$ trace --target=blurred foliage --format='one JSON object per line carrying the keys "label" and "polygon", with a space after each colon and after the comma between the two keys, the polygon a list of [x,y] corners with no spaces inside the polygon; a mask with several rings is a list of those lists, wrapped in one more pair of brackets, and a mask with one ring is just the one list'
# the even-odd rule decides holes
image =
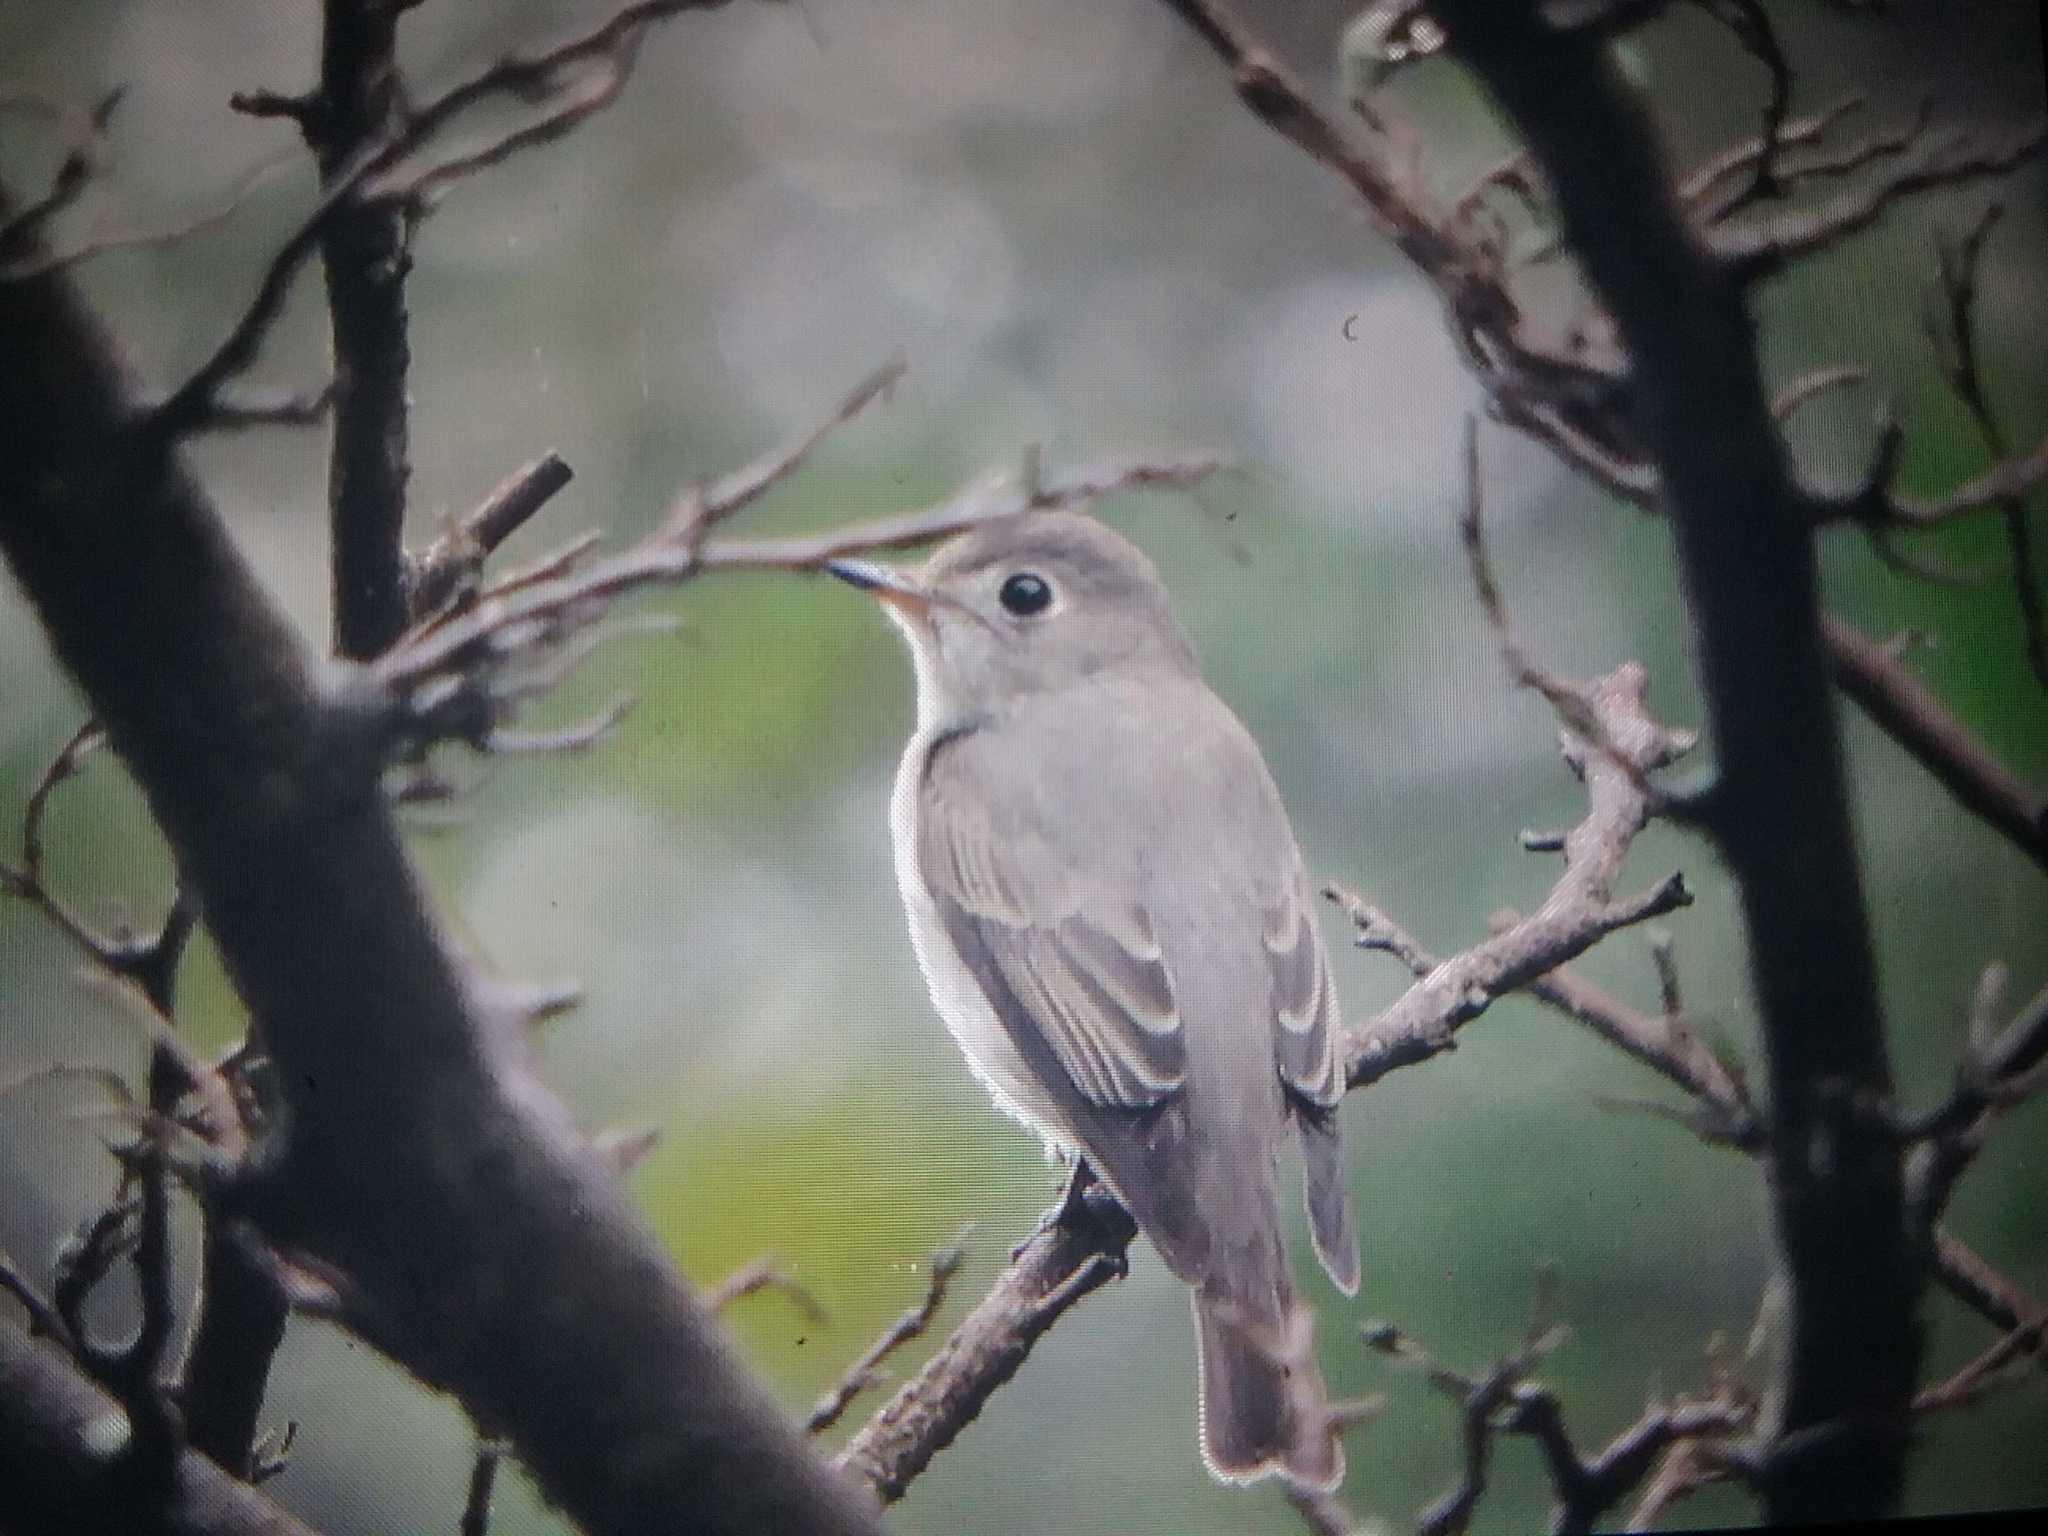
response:
{"label": "blurred foliage", "polygon": [[[1510,693],[1468,590],[1451,523],[1458,417],[1473,403],[1430,293],[1397,265],[1337,187],[1239,111],[1209,60],[1150,2],[736,7],[658,33],[619,108],[571,140],[458,190],[421,235],[414,283],[415,519],[421,537],[546,446],[562,450],[578,479],[506,555],[524,560],[586,525],[629,539],[687,478],[726,471],[807,426],[853,378],[901,344],[914,370],[895,398],[748,517],[748,532],[808,527],[915,506],[1042,443],[1048,464],[1204,448],[1249,465],[1187,503],[1134,498],[1104,510],[1157,556],[1215,683],[1261,738],[1316,868],[1362,885],[1443,953],[1481,936],[1491,910],[1540,901],[1553,866],[1516,848],[1518,829],[1568,824],[1582,806],[1541,701]],[[613,741],[577,759],[501,765],[448,828],[418,823],[419,858],[464,940],[508,976],[582,979],[588,1002],[541,1040],[549,1077],[593,1126],[654,1124],[664,1136],[632,1187],[683,1268],[703,1282],[775,1252],[831,1309],[819,1324],[772,1294],[739,1304],[733,1330],[782,1398],[799,1411],[922,1286],[922,1260],[968,1219],[976,1224],[948,1318],[985,1282],[1055,1190],[1034,1142],[985,1104],[931,1015],[897,916],[884,822],[888,777],[911,715],[908,670],[886,625],[835,584],[761,577],[709,580],[643,601],[681,631],[615,641],[540,716],[567,721],[624,689],[639,702]],[[1458,1366],[1479,1367],[1515,1341],[1537,1264],[1554,1259],[1574,1340],[1545,1364],[1579,1436],[1594,1442],[1635,1416],[1644,1394],[1698,1383],[1709,1335],[1747,1333],[1765,1261],[1761,1188],[1748,1164],[1593,1099],[1661,1091],[1616,1054],[1525,1002],[1505,1002],[1445,1061],[1398,1076],[1347,1105],[1367,1254],[1364,1294],[1349,1304],[1312,1278],[1326,1372],[1340,1393],[1388,1392],[1388,1413],[1354,1440],[1348,1500],[1396,1526],[1452,1480],[1457,1450],[1449,1406],[1354,1342],[1357,1322],[1389,1317]],[[1278,1494],[1215,1488],[1194,1456],[1191,1334],[1181,1292],[1142,1251],[1130,1278],[1070,1317],[899,1510],[901,1530],[1296,1530]],[[0,10],[0,76],[69,99],[127,80],[111,178],[80,217],[155,222],[204,203],[291,137],[226,111],[227,91],[310,79],[315,7],[13,0]],[[2022,996],[2048,978],[2041,879],[1852,714],[1845,728],[1899,1069],[1915,1103],[1944,1089],[1977,967],[2002,956]],[[1773,379],[1842,357],[1871,363],[1871,385],[1803,412],[1793,442],[1817,473],[1859,468],[1881,399],[1909,426],[1906,484],[1932,493],[1982,465],[1976,431],[1942,390],[1917,325],[1937,237],[1974,218],[1983,190],[1917,202],[1765,296],[1760,335]],[[1667,718],[1696,718],[1665,532],[1565,476],[1528,444],[1486,433],[1495,560],[1530,648],[1581,674],[1641,658]],[[460,1416],[342,1338],[303,1327],[281,1356],[269,1412],[305,1428],[279,1496],[336,1531],[453,1528],[469,1456]],[[1780,6],[1806,107],[1859,87],[1886,123],[1931,88],[1941,111],[2005,121],[2042,107],[2033,8],[1972,6],[1969,27],[1909,6],[1890,24]],[[1840,532],[1823,546],[1831,602],[1872,631],[1929,630],[1923,675],[2021,773],[2048,779],[2043,697],[2024,672],[2010,593],[1905,580]],[[85,274],[147,380],[160,384],[204,354],[307,199],[302,167],[273,178],[228,224],[176,246],[98,261]],[[319,435],[271,433],[204,444],[198,462],[252,560],[312,638],[326,628]],[[2048,430],[2044,176],[2035,168],[1997,190],[2012,206],[1985,259],[1986,371],[2016,442]],[[138,1064],[140,1037],[74,981],[75,959],[29,912],[0,905],[0,1064],[62,1056]],[[43,1258],[108,1177],[92,1133],[40,1089],[0,1101],[1,1247]],[[2048,1502],[2039,1385],[1929,1426],[1913,1472],[1913,1511]],[[168,867],[135,794],[105,760],[58,799],[49,840],[66,889],[92,910],[159,911]],[[1760,72],[1687,7],[1629,47],[1684,162],[1755,126]],[[1632,858],[1643,881],[1683,866],[1700,900],[1669,924],[1702,1031],[1754,1048],[1732,893],[1693,838],[1657,828]],[[2037,1105],[2007,1123],[1956,1202],[1955,1226],[2037,1294],[2048,1288],[2041,1178],[2048,1123]],[[0,808],[16,806],[79,711],[17,593],[0,587]],[[406,20],[408,67],[427,85],[590,13],[587,3],[428,4]],[[1453,69],[1426,64],[1390,89],[1438,191],[1461,188],[1501,147],[1499,123]],[[1305,76],[1332,86],[1347,6],[1323,0],[1260,18]],[[306,284],[265,356],[260,381],[295,388],[324,367],[317,284]],[[1535,1529],[1545,1487],[1531,1446],[1502,1450],[1481,1528]],[[209,1050],[240,1032],[239,1005],[203,944],[183,976],[183,1014]],[[1642,939],[1624,935],[1585,960],[1586,974],[1640,1001],[1655,995]],[[1346,950],[1335,957],[1348,1010],[1361,1017],[1399,993],[1396,967]],[[1931,1370],[1974,1353],[1986,1330],[1939,1296],[1929,1302]],[[0,174],[17,186],[49,174],[53,145],[0,119]],[[1915,542],[1954,567],[2003,563],[1986,520]],[[530,1491],[508,1476],[495,1532],[559,1531]],[[1745,1502],[1717,1492],[1687,1508],[1692,1522],[1740,1520]]]}

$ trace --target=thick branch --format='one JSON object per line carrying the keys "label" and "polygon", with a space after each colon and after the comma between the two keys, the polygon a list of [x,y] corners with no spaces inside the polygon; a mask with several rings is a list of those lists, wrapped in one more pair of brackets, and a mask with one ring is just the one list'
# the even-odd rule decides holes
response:
{"label": "thick branch", "polygon": [[1821,631],[1812,540],[1763,392],[1741,284],[1696,243],[1665,179],[1657,131],[1598,46],[1544,29],[1527,6],[1438,0],[1434,8],[1458,52],[1512,116],[1554,190],[1564,232],[1632,358],[1641,432],[1661,470],[1688,600],[1709,729],[1720,770],[1711,824],[1740,892],[1769,1070],[1772,1195],[1781,1266],[1791,1296],[1777,1435],[1789,1436],[1833,1420],[1851,1424],[1766,1481],[1766,1515],[1774,1521],[1878,1515],[1897,1499],[1919,1346],[1916,1306],[1922,1271],[1906,1240],[1898,1153],[1882,1129],[1840,1108],[1841,1089],[1883,1099],[1892,1088]]}
{"label": "thick branch", "polygon": [[[407,378],[410,362],[405,282],[411,266],[409,215],[400,205],[351,197],[327,219],[320,240],[335,363],[332,439],[328,489],[334,641],[337,654],[360,661],[379,654],[401,633],[408,619],[403,531],[409,475]],[[399,8],[389,0],[325,0],[318,106],[308,121],[309,139],[319,161],[323,190],[331,190],[370,147],[386,141],[399,130],[402,93],[396,58]]]}
{"label": "thick branch", "polygon": [[275,1241],[323,1259],[378,1310],[400,1363],[503,1432],[547,1493],[592,1533],[653,1529],[873,1531],[874,1517],[816,1461],[687,1293],[604,1164],[533,1077],[516,1027],[487,1013],[481,987],[431,916],[343,706],[324,696],[311,660],[237,555],[218,519],[160,433],[139,430],[104,337],[61,276],[0,286],[0,416],[13,425],[0,454],[0,549],[143,792],[201,902],[232,981],[263,1030],[289,1109],[255,1176],[220,1191]]}
{"label": "thick branch", "polygon": [[194,1450],[176,1457],[167,1492],[150,1494],[151,1503],[141,1503],[124,1450],[131,1434],[125,1416],[111,1398],[80,1375],[54,1344],[34,1341],[9,1318],[0,1314],[0,1488],[5,1488],[7,1529],[24,1533],[136,1530],[150,1517],[164,1536],[313,1536],[308,1528]]}

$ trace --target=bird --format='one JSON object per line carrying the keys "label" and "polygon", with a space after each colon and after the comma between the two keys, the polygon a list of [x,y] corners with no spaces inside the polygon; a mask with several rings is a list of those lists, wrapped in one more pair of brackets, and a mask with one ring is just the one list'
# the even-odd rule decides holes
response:
{"label": "bird", "polygon": [[1291,1130],[1300,1144],[1309,1229],[1323,1269],[1347,1296],[1361,1281],[1356,1221],[1338,1112],[1346,1084],[1339,1008],[1306,869],[1278,790],[1250,732],[1208,685],[1155,566],[1132,542],[1085,512],[1040,509],[988,519],[953,536],[916,569],[846,557],[824,569],[878,599],[908,642],[916,678],[916,723],[896,774],[889,808],[896,877],[916,957],[937,1013],[997,1105],[1031,1129],[1082,1178],[1099,1178],[1190,1292],[1196,1326],[1199,1448],[1210,1474],[1228,1484],[1273,1477],[1327,1490],[1342,1481],[1344,1458],[1311,1347],[1312,1314],[1296,1293],[1283,1237],[1277,1160]]}

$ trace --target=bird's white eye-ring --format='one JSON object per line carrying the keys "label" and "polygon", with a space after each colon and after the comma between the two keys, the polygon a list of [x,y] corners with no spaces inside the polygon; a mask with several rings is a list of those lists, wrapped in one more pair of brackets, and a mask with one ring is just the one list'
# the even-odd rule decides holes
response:
{"label": "bird's white eye-ring", "polygon": [[1044,578],[1030,571],[1020,571],[1012,574],[1005,579],[999,591],[999,601],[1006,611],[1020,617],[1030,617],[1042,612],[1052,603],[1053,593],[1051,586]]}

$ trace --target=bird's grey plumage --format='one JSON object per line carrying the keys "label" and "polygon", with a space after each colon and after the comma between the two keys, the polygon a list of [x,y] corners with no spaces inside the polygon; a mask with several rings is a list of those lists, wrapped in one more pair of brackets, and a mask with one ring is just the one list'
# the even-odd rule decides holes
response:
{"label": "bird's grey plumage", "polygon": [[[1237,1480],[1277,1471],[1327,1486],[1342,1472],[1281,1239],[1275,1161],[1290,1123],[1300,1129],[1310,1221],[1323,1265],[1347,1292],[1358,1285],[1357,1245],[1336,1110],[1344,1088],[1338,1011],[1307,877],[1276,788],[1250,735],[1204,683],[1155,573],[1135,547],[1088,518],[1043,512],[984,526],[944,547],[891,603],[918,659],[920,723],[899,772],[893,815],[899,878],[920,959],[941,1015],[998,1100],[1058,1145],[1087,1158],[1194,1296],[1201,1352],[1203,1449],[1213,1470]],[[1049,584],[1046,611],[1012,615],[999,599],[1003,581],[1025,572]]]}

